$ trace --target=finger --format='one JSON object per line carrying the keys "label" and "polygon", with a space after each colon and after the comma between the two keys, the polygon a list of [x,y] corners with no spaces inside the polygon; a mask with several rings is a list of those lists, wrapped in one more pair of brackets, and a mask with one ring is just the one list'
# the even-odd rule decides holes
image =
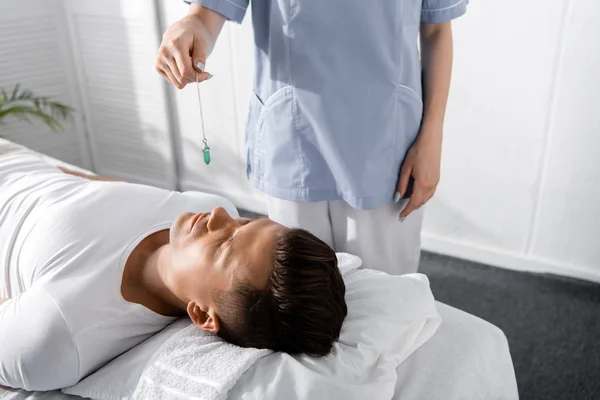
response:
{"label": "finger", "polygon": [[436,187],[432,187],[430,186],[427,188],[421,186],[421,190],[418,194],[417,200],[421,200],[419,202],[419,208],[425,205],[434,195],[436,191]]}
{"label": "finger", "polygon": [[403,220],[407,217],[414,211],[419,208],[419,207],[417,203],[414,199],[414,197],[411,197],[411,198],[406,206],[402,211],[399,216],[399,220]]}
{"label": "finger", "polygon": [[425,199],[424,200],[423,205],[430,201],[431,199],[435,194],[436,189],[433,189],[429,191]]}
{"label": "finger", "polygon": [[192,59],[188,56],[184,56],[184,53],[176,49],[173,53],[173,58],[181,77],[181,82],[184,84],[188,82],[195,82],[195,70],[192,64]]}
{"label": "finger", "polygon": [[[155,70],[160,74],[170,83],[176,86],[179,85],[177,81],[174,82],[171,78],[172,74],[166,72],[169,68],[165,56],[161,54],[157,59],[155,66]],[[161,48],[161,53],[162,51],[162,46]]]}
{"label": "finger", "polygon": [[210,79],[214,76],[205,71],[205,63],[202,61],[195,61],[194,64],[197,75],[196,75],[194,76],[193,81],[196,81],[196,76],[197,76],[197,81],[200,82]]}
{"label": "finger", "polygon": [[157,65],[155,68],[156,71],[166,80],[170,83],[171,83],[168,77],[160,66]]}
{"label": "finger", "polygon": [[[197,80],[198,82],[202,82],[210,79],[214,76],[213,75],[207,72],[198,72],[197,75]],[[191,82],[195,82],[196,80],[196,76],[195,75]]]}
{"label": "finger", "polygon": [[421,207],[425,202],[427,198],[429,190],[425,189],[419,182],[415,180],[414,184],[413,191],[408,204],[400,214],[400,219],[404,219],[414,211]]}
{"label": "finger", "polygon": [[405,193],[406,193],[412,171],[412,166],[404,166],[401,170],[400,177],[399,181],[397,185],[397,190],[399,193],[401,198]]}
{"label": "finger", "polygon": [[192,62],[194,62],[195,69],[199,72],[204,72],[206,68],[205,65],[205,63],[203,59],[199,60],[200,59],[196,59]]}
{"label": "finger", "polygon": [[163,73],[164,72],[168,79],[171,84],[179,89],[183,88],[183,85],[182,85],[176,80],[169,67],[168,66],[164,66],[162,69]]}
{"label": "finger", "polygon": [[174,86],[180,89],[185,86],[181,80],[181,76],[178,77],[178,73],[174,73],[171,69],[177,70],[175,61],[172,56],[173,45],[165,45],[163,38],[163,43],[160,48],[158,54],[156,64],[156,68],[159,73],[162,71],[163,74],[167,76],[167,80]]}
{"label": "finger", "polygon": [[185,86],[185,81],[183,80],[178,68],[177,64],[173,58],[169,58],[166,62],[168,66],[171,73],[177,82],[177,86],[181,88],[181,87]]}
{"label": "finger", "polygon": [[191,49],[193,41],[187,35],[166,41],[166,47],[164,55],[166,55],[171,71],[181,84],[185,85],[189,81],[193,81],[194,75],[191,59],[189,53]]}

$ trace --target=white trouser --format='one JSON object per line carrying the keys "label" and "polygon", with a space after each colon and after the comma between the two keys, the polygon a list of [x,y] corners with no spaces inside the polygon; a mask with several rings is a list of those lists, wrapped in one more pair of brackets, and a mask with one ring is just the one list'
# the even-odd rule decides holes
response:
{"label": "white trouser", "polygon": [[420,256],[420,236],[423,214],[422,210],[415,211],[401,223],[397,218],[408,201],[406,200],[387,205],[375,210],[357,210],[349,206],[345,201],[301,202],[289,201],[267,196],[269,218],[288,227],[306,229],[328,244],[338,252],[345,252],[357,255],[363,259],[363,268],[375,269],[396,275],[417,272]]}

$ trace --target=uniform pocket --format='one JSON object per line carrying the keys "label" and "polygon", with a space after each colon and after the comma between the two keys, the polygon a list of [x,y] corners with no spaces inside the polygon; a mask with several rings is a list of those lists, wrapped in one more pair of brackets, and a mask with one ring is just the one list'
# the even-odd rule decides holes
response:
{"label": "uniform pocket", "polygon": [[292,86],[286,86],[273,93],[264,103],[260,116],[257,121],[257,125],[254,156],[257,170],[254,171],[270,184],[280,188],[289,187],[293,177],[297,175],[299,167],[299,145],[296,133],[296,124],[294,108],[294,90]]}
{"label": "uniform pocket", "polygon": [[246,129],[246,172],[248,179],[252,171],[256,172],[257,164],[255,155],[256,153],[256,140],[259,128],[259,125],[264,104],[258,95],[253,91],[250,101],[249,111]]}
{"label": "uniform pocket", "polygon": [[419,132],[422,120],[423,112],[423,102],[421,96],[408,86],[399,85],[397,90],[399,111],[397,124],[398,128],[398,147],[406,152],[416,138]]}

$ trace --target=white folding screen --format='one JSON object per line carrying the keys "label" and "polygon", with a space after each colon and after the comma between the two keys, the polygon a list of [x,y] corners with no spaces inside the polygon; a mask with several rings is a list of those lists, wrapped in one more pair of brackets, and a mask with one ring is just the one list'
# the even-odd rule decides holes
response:
{"label": "white folding screen", "polygon": [[153,66],[161,35],[156,10],[156,3],[142,0],[24,0],[0,2],[0,87],[10,88],[17,83],[39,95],[47,95],[73,107],[75,111],[73,120],[65,125],[65,132],[53,133],[40,123],[31,124],[12,120],[0,127],[0,135],[60,159],[91,169],[101,174],[172,189],[177,187],[176,169],[164,85]]}
{"label": "white folding screen", "polygon": [[177,188],[173,149],[164,88],[161,78],[154,70],[154,61],[159,44],[160,35],[154,2],[142,0],[66,0],[65,4],[71,43],[78,80],[95,169],[98,173],[167,188]]}
{"label": "white folding screen", "polygon": [[0,87],[10,90],[19,82],[22,89],[32,90],[36,96],[49,96],[76,109],[73,119],[64,125],[65,131],[58,133],[53,132],[40,122],[29,123],[6,117],[5,123],[0,126],[0,136],[23,144],[29,147],[74,164],[88,168],[92,167],[88,153],[82,121],[83,117],[77,92],[69,45],[67,40],[68,34],[66,30],[62,1],[58,0],[21,0],[0,2]]}

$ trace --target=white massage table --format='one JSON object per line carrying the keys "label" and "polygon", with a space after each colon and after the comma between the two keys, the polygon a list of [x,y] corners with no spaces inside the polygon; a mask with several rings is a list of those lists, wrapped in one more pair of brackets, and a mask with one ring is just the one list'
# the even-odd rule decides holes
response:
{"label": "white massage table", "polygon": [[[435,335],[417,350],[396,369],[397,381],[393,399],[417,400],[421,399],[434,400],[438,399],[451,400],[509,400],[518,399],[515,375],[505,335],[495,326],[474,316],[441,303],[437,303],[438,311],[444,320]],[[59,391],[47,392],[28,392],[21,390],[7,390],[0,388],[0,400],[21,400],[36,399],[45,400],[68,399],[81,399],[80,397],[66,395]],[[0,138],[0,154],[7,151],[30,151]],[[46,156],[49,162],[85,173],[89,172]],[[248,374],[244,374],[230,393],[230,398],[236,399],[236,389]],[[293,398],[292,393],[281,393],[281,398]],[[260,364],[256,365],[250,368],[260,368]]]}
{"label": "white massage table", "polygon": [[[398,377],[393,400],[512,400],[518,398],[514,371],[505,336],[498,328],[476,317],[438,302],[438,310],[444,320],[434,336],[397,368]],[[59,391],[47,392],[5,391],[0,389],[0,400],[80,400],[80,397],[66,395]],[[281,393],[281,399],[294,398],[288,393]],[[230,398],[235,399],[236,386],[233,387]]]}

